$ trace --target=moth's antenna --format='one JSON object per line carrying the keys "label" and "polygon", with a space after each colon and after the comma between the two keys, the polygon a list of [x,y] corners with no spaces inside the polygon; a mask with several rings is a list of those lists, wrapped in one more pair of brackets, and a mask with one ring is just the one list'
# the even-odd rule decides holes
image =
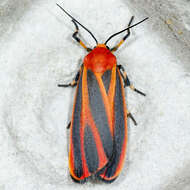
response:
{"label": "moth's antenna", "polygon": [[64,12],[73,20],[77,23],[88,32],[90,33],[90,34],[96,42],[97,45],[98,43],[98,41],[97,40],[90,30],[89,30],[78,21],[64,9],[58,4],[55,4]]}
{"label": "moth's antenna", "polygon": [[119,34],[137,25],[143,22],[148,19],[148,17],[139,22],[129,27],[114,34],[109,37],[104,44],[106,45],[110,39]]}

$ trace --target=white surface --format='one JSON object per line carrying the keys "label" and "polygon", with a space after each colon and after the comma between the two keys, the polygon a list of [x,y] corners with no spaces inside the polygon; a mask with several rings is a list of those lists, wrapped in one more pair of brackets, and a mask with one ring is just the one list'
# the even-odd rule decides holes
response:
{"label": "white surface", "polygon": [[[19,190],[23,189],[32,190],[39,190],[83,189],[89,189],[94,188],[103,189],[160,190],[176,189],[185,190],[190,189],[190,106],[190,73],[184,69],[183,65],[176,55],[161,37],[149,27],[152,21],[150,20],[132,29],[132,35],[125,45],[116,53],[118,63],[123,64],[133,84],[140,90],[145,91],[148,97],[145,98],[129,90],[127,92],[128,97],[127,101],[129,109],[133,114],[138,122],[137,128],[130,121],[128,150],[125,165],[119,178],[111,185],[89,182],[84,185],[75,184],[70,178],[68,170],[68,142],[69,134],[66,128],[71,115],[74,90],[58,88],[57,84],[71,81],[78,69],[86,52],[70,37],[75,29],[69,18],[54,4],[58,1],[23,1],[16,5],[14,1],[8,0],[0,4],[0,23],[1,33],[0,40],[1,44],[0,49],[0,142],[0,190]],[[111,34],[126,27],[130,18],[134,13],[126,5],[125,1],[103,0],[95,0],[91,1],[85,0],[72,1],[68,0],[60,4],[77,18],[95,34],[100,42],[104,42]],[[83,39],[94,46],[94,42],[88,34],[81,29],[81,34]],[[136,22],[145,17],[139,13],[135,18]],[[111,44],[118,40],[114,39]]]}

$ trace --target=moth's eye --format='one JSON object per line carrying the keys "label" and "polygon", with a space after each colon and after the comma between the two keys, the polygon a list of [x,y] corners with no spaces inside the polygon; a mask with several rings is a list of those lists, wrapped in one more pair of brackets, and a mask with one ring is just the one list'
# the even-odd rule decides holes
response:
{"label": "moth's eye", "polygon": [[93,50],[91,48],[87,48],[88,53],[89,52]]}

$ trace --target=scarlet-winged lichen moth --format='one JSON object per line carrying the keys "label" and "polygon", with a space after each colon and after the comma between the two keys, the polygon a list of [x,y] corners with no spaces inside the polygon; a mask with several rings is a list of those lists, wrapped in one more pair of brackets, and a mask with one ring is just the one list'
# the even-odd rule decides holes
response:
{"label": "scarlet-winged lichen moth", "polygon": [[[124,161],[126,151],[127,139],[127,116],[129,116],[133,121],[135,125],[137,124],[132,115],[132,114],[127,111],[125,99],[124,87],[128,86],[133,90],[140,94],[145,96],[145,94],[135,88],[131,85],[123,66],[117,64],[117,60],[113,52],[117,50],[125,40],[129,37],[131,28],[146,20],[147,18],[131,26],[134,17],[131,18],[127,28],[110,36],[104,44],[99,44],[97,40],[91,32],[74,18],[59,5],[57,4],[72,20],[75,26],[76,30],[73,34],[73,38],[84,48],[89,52],[85,57],[81,67],[73,82],[69,84],[58,84],[59,87],[77,86],[71,121],[69,125],[70,129],[69,167],[70,173],[73,180],[80,183],[84,183],[88,177],[93,175],[106,182],[110,183],[115,180],[121,171]],[[78,24],[90,33],[97,45],[92,49],[87,47],[77,36],[79,29]],[[113,37],[125,31],[127,31],[127,33],[119,43],[114,47],[110,49],[107,45],[107,42]]]}

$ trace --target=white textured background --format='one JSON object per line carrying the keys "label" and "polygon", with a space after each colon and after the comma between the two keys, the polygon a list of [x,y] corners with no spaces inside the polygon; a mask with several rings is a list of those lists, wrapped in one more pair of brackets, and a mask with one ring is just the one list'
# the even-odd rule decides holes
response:
{"label": "white textured background", "polygon": [[[70,119],[74,92],[74,89],[65,89],[56,87],[58,83],[70,82],[74,77],[86,53],[71,37],[74,27],[70,20],[55,4],[56,0],[1,0],[0,5],[0,190],[51,190],[74,189],[98,189],[159,190],[190,190],[190,1],[164,0],[157,1],[145,0],[67,0],[63,2],[57,1],[93,32],[100,42],[104,42],[111,34],[126,27],[131,16],[135,15],[136,22],[147,16],[151,17],[148,21],[132,29],[132,35],[125,45],[117,52],[118,62],[125,67],[130,79],[137,88],[147,94],[146,98],[128,90],[128,106],[138,122],[137,128],[129,120],[129,139],[127,155],[125,165],[119,178],[110,185],[102,183],[89,182],[84,185],[75,184],[70,178],[68,171],[68,144],[69,132],[65,129]],[[82,38],[94,47],[94,42],[88,34],[81,29]],[[111,43],[117,42],[119,38],[115,38]],[[164,23],[169,20],[168,24]]]}

